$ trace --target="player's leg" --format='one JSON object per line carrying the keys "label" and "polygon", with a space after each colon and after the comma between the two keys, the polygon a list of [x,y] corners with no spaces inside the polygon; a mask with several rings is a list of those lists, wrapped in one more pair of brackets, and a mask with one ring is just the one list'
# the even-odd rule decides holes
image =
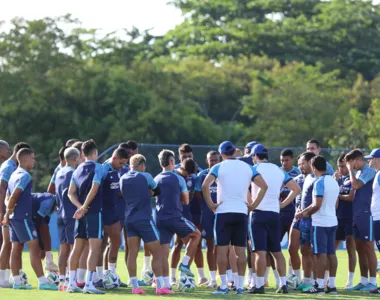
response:
{"label": "player's leg", "polygon": [[83,288],[84,288],[85,284],[85,280],[87,265],[87,261],[89,253],[89,245],[88,241],[85,236],[84,239],[84,247],[79,255],[80,255],[78,268],[77,273],[77,283],[78,287]]}
{"label": "player's leg", "polygon": [[175,238],[174,245],[171,252],[170,265],[170,278],[172,285],[175,285],[177,283],[176,276],[177,268],[180,260],[181,252],[181,251],[183,247],[183,242],[180,236],[179,235],[175,235]]}
{"label": "player's leg", "polygon": [[288,251],[289,251],[290,260],[294,274],[298,277],[299,282],[301,282],[301,260],[299,255],[300,243],[300,232],[298,228],[297,222],[294,222],[290,230],[289,239]]}
{"label": "player's leg", "polygon": [[110,242],[109,253],[108,260],[108,264],[110,271],[116,274],[116,266],[118,254],[118,251],[120,247],[121,243],[121,239],[120,234],[121,230],[121,226],[120,222],[116,222],[116,223],[110,226],[108,233],[109,238]]}
{"label": "player's leg", "polygon": [[132,284],[132,294],[143,294],[143,293],[139,287],[137,276],[137,258],[140,247],[141,240],[140,236],[134,235],[130,229],[129,230],[129,236],[127,240],[127,241],[129,252],[127,260],[127,267],[129,275],[131,286]]}
{"label": "player's leg", "polygon": [[45,254],[45,261],[46,259],[45,266],[45,270],[54,271],[58,272],[58,266],[54,263],[53,258],[53,256],[51,246],[51,240],[49,224],[50,220],[50,217],[46,216],[42,221],[40,225],[40,234],[44,248],[43,247]]}
{"label": "player's leg", "polygon": [[327,287],[327,292],[331,294],[335,294],[337,293],[336,288],[336,276],[338,264],[335,247],[334,238],[336,236],[337,226],[329,228],[328,232],[327,247],[327,253],[329,269],[329,275],[330,275]]}
{"label": "player's leg", "polygon": [[[10,261],[10,266],[14,284],[14,286],[21,286],[20,271],[21,266],[21,262],[19,261],[19,257],[22,256],[22,252],[23,250],[24,244],[23,244],[19,242],[12,242],[11,252]],[[11,239],[14,240],[16,239]]]}
{"label": "player's leg", "polygon": [[229,274],[227,275],[228,285],[231,291],[232,290],[236,290],[237,284],[239,280],[238,270],[237,261],[237,255],[236,255],[234,247],[230,245],[229,247],[228,258],[229,261],[228,268],[229,266],[228,270],[231,270],[232,276],[232,282]]}
{"label": "player's leg", "polygon": [[148,248],[144,242],[144,257],[142,273],[144,273],[146,271],[151,269],[151,253]]}
{"label": "player's leg", "polygon": [[0,273],[3,277],[0,277],[0,287],[11,287],[11,284],[9,283],[10,271],[10,264],[9,264],[11,253],[12,248],[12,244],[10,238],[10,230],[9,226],[2,226],[2,231],[3,241],[0,252]]}
{"label": "player's leg", "polygon": [[[194,257],[194,261],[196,265],[198,273],[198,285],[204,285],[208,284],[208,281],[205,275],[204,270],[204,261],[202,249],[202,238],[200,238],[198,245],[197,250]],[[197,227],[200,233],[201,231],[201,225],[199,224],[195,226]],[[193,215],[193,220],[195,219]]]}

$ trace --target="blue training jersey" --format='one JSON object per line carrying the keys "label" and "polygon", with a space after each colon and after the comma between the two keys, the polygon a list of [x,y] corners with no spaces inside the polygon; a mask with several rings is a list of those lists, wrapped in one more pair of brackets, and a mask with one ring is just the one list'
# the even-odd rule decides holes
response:
{"label": "blue training jersey", "polygon": [[68,196],[68,192],[73,174],[75,169],[69,166],[65,166],[59,170],[56,174],[55,181],[55,187],[57,207],[57,213],[59,219],[72,219],[75,212],[77,208],[70,200]]}
{"label": "blue training jersey", "polygon": [[164,171],[156,176],[154,180],[158,185],[160,189],[160,195],[156,196],[157,221],[162,220],[168,220],[174,218],[179,218],[183,216],[183,207],[181,201],[181,193],[188,191],[184,178],[176,173],[171,171]]}
{"label": "blue training jersey", "polygon": [[294,180],[299,186],[301,190],[301,193],[300,193],[296,196],[295,201],[296,209],[300,208],[301,206],[302,192],[305,179],[305,175],[304,174],[300,174],[294,178]]}
{"label": "blue training jersey", "polygon": [[313,191],[314,183],[316,180],[317,179],[315,175],[314,174],[311,174],[307,175],[304,181],[304,182],[301,194],[302,194],[301,199],[301,209],[303,210],[310,206],[312,204],[313,198]]}
{"label": "blue training jersey", "polygon": [[[338,209],[337,207],[336,214],[339,220],[340,219],[345,219],[352,220],[353,215],[352,206],[352,202],[345,201],[343,200],[339,200]],[[352,190],[353,189],[351,183],[349,174],[345,176],[341,176],[337,181],[340,188],[340,194],[343,195],[348,195]]]}
{"label": "blue training jersey", "polygon": [[[202,203],[201,210],[202,218],[204,218],[208,216],[213,216],[214,214],[208,207],[202,192],[202,185],[204,181],[210,170],[211,169],[206,169],[204,170],[198,174],[197,183],[196,181],[195,191],[197,191],[202,193]],[[214,203],[217,203],[217,184],[215,180],[211,185],[210,188],[210,194],[211,198]]]}
{"label": "blue training jersey", "polygon": [[59,170],[61,170],[64,166],[63,167],[60,163],[55,169],[51,179],[50,182],[55,184],[56,177]]}
{"label": "blue training jersey", "polygon": [[[281,209],[280,212],[281,217],[285,217],[291,219],[294,217],[295,213],[295,201],[296,203],[295,199],[293,202],[288,205],[284,208]],[[280,200],[283,201],[286,199],[290,192],[289,188],[285,186],[284,185],[281,189],[280,196]],[[294,167],[289,171],[283,171],[287,174],[292,178],[293,178],[297,177],[300,173],[299,169],[295,167]]]}
{"label": "blue training jersey", "polygon": [[364,168],[356,173],[356,178],[364,183],[364,184],[360,189],[356,190],[352,206],[353,213],[353,217],[359,217],[365,214],[371,214],[371,203],[373,188],[372,190],[373,181],[376,175],[375,169],[371,168],[367,165]]}
{"label": "blue training jersey", "polygon": [[46,192],[44,193],[32,193],[33,218],[34,217],[38,215],[42,217],[51,216],[54,211],[54,209],[56,201],[56,195],[54,195]]}

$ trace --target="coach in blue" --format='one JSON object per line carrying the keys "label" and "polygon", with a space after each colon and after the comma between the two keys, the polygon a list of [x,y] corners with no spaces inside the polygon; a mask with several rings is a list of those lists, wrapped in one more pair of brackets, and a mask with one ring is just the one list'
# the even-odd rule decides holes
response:
{"label": "coach in blue", "polygon": [[[175,156],[173,152],[169,150],[162,150],[158,156],[160,164],[163,170],[155,179],[160,189],[160,194],[156,198],[157,221],[157,225],[160,235],[160,240],[163,253],[163,259],[166,261],[169,255],[169,246],[174,234],[176,234],[182,238],[186,245],[188,242],[186,253],[178,269],[193,278],[194,276],[189,267],[190,260],[193,258],[196,252],[200,238],[200,233],[192,222],[183,217],[183,208],[182,204],[187,205],[189,202],[189,197],[185,181],[181,176],[173,172],[175,165]],[[170,287],[168,264],[165,261],[163,268],[165,284]]]}

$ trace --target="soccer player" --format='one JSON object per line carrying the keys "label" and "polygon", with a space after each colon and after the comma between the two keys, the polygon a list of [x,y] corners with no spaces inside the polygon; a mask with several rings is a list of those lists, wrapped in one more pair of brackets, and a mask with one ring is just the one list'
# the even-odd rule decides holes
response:
{"label": "soccer player", "polygon": [[7,206],[7,211],[2,224],[10,224],[10,234],[12,245],[11,257],[10,262],[14,282],[13,289],[31,289],[30,285],[22,283],[20,277],[21,261],[22,251],[25,243],[28,246],[31,264],[34,271],[38,278],[40,290],[57,290],[57,286],[50,284],[44,275],[40,255],[40,250],[37,238],[37,233],[32,221],[32,179],[29,171],[33,169],[35,162],[34,152],[29,148],[23,148],[17,152],[17,159],[19,166],[12,174],[9,180],[8,188],[9,200]]}
{"label": "soccer player", "polygon": [[[15,144],[12,156],[8,160],[4,161],[0,168],[0,222],[2,222],[5,214],[5,200],[6,194],[8,187],[8,183],[12,174],[17,168],[18,164],[17,157],[17,152],[24,148],[30,148],[30,146],[23,142]],[[13,286],[9,283],[10,271],[10,266],[9,264],[12,244],[11,243],[9,229],[9,225],[3,225],[2,228],[3,243],[2,243],[0,255],[0,287],[5,288],[10,288]]]}
{"label": "soccer player", "polygon": [[[221,281],[221,285],[213,294],[228,294],[226,269],[227,269],[229,245],[233,245],[237,258],[237,262],[239,279],[236,285],[236,294],[244,294],[244,278],[246,266],[246,254],[248,223],[248,213],[247,202],[249,194],[248,189],[251,181],[255,182],[260,189],[254,203],[256,206],[263,198],[267,189],[267,185],[255,168],[241,161],[234,158],[235,146],[229,141],[225,141],[219,145],[219,151],[224,161],[213,166],[202,184],[202,191],[206,202],[210,210],[216,213],[214,227],[214,235],[217,252],[217,264]],[[216,179],[218,180],[217,187],[217,203],[213,203],[210,192],[210,188]]]}
{"label": "soccer player", "polygon": [[65,145],[67,147],[73,147],[71,146],[75,147],[74,144],[80,141],[77,139],[70,139],[68,140],[67,141]]}
{"label": "soccer player", "polygon": [[338,220],[338,225],[336,235],[336,241],[335,248],[338,248],[342,241],[346,241],[346,245],[348,256],[348,266],[349,270],[347,283],[346,284],[346,288],[351,288],[353,285],[353,281],[356,264],[356,252],[355,241],[353,237],[352,225],[353,221],[352,201],[353,201],[355,192],[351,185],[350,176],[344,159],[345,153],[339,156],[337,163],[338,171],[334,175],[340,187],[339,200],[338,208],[336,212]]}
{"label": "soccer player", "polygon": [[11,154],[11,151],[9,145],[6,141],[2,140],[0,140],[0,166],[4,161],[8,160]]}
{"label": "soccer player", "polygon": [[[301,191],[299,187],[289,174],[274,164],[268,162],[268,150],[262,144],[257,144],[252,149],[252,155],[256,170],[262,176],[268,187],[265,195],[261,202],[257,204],[256,200],[258,187],[254,182],[252,185],[252,198],[254,202],[253,206],[254,210],[250,213],[249,220],[249,233],[253,252],[255,252],[255,264],[257,276],[256,283],[256,287],[252,288],[249,292],[255,294],[260,294],[264,293],[264,278],[267,261],[267,252],[270,252],[275,260],[280,279],[280,284],[277,293],[288,293],[286,282],[286,266],[285,259],[281,251],[281,235],[280,208],[290,205]],[[290,191],[281,204],[279,202],[279,198],[282,185],[286,186]]]}
{"label": "soccer player", "polygon": [[248,143],[247,144],[244,149],[244,156],[240,157],[237,158],[242,161],[243,161],[252,166],[254,165],[251,154],[250,154],[253,147],[254,146],[259,143],[255,141],[252,141]]}
{"label": "soccer player", "polygon": [[139,153],[138,146],[137,142],[133,140],[130,140],[125,143],[128,148],[129,148],[128,151],[129,159],[134,155]]}
{"label": "soccer player", "polygon": [[[299,259],[298,251],[301,245],[302,268],[303,266],[304,277],[297,289],[299,290],[306,291],[313,287],[314,283],[313,274],[313,261],[311,243],[311,216],[305,215],[299,220],[294,220],[293,222],[290,236],[289,251],[291,262],[295,275],[299,278],[301,277],[300,270],[301,263]],[[299,162],[299,166],[302,173],[305,176],[304,181],[302,178],[298,178],[298,182],[303,183],[300,202],[297,206],[297,212],[301,211],[308,207],[312,204],[312,195],[314,184],[316,178],[312,171],[312,167],[311,162],[312,158],[316,156],[313,152],[305,152],[300,155]]]}
{"label": "soccer player", "polygon": [[[374,169],[368,166],[361,151],[356,149],[348,153],[345,157],[346,164],[349,172],[352,187],[355,191],[355,194],[352,206],[353,214],[353,232],[358,254],[361,277],[360,283],[347,290],[353,290],[370,291],[376,288],[376,278],[377,258],[374,250],[373,233],[373,224],[371,210],[372,187],[376,172]],[[370,279],[368,283],[368,274],[369,273]]]}
{"label": "soccer player", "polygon": [[145,173],[146,165],[146,158],[140,154],[136,154],[131,157],[130,162],[131,171],[121,177],[120,182],[120,187],[123,197],[126,202],[126,226],[128,234],[127,240],[129,251],[127,265],[130,278],[132,285],[132,294],[146,294],[139,286],[136,275],[137,267],[136,260],[139,252],[141,239],[143,239],[145,245],[153,257],[152,267],[156,278],[156,294],[161,295],[171,294],[175,293],[165,286],[163,275],[163,264],[161,252],[160,239],[156,225],[153,220],[152,215],[151,196],[159,196],[160,190],[157,184],[149,173]]}
{"label": "soccer player", "polygon": [[66,165],[57,172],[55,182],[55,191],[57,202],[57,211],[58,215],[57,222],[60,242],[60,246],[58,262],[59,266],[59,279],[60,277],[59,291],[64,291],[68,288],[68,283],[66,283],[66,276],[67,262],[72,248],[74,244],[74,234],[75,220],[73,217],[77,208],[73,204],[68,197],[68,192],[73,172],[79,164],[80,158],[80,151],[73,147],[68,147],[64,152],[64,158]]}
{"label": "soccer player", "polygon": [[155,177],[155,181],[158,185],[160,189],[160,195],[156,196],[156,206],[157,214],[156,221],[159,232],[161,246],[164,263],[163,268],[164,280],[167,287],[171,286],[169,278],[169,267],[166,262],[169,255],[169,248],[173,235],[176,234],[181,237],[187,246],[186,252],[178,269],[186,275],[194,278],[194,276],[189,267],[190,261],[196,253],[201,235],[193,223],[182,216],[183,208],[182,204],[187,205],[189,202],[189,196],[185,181],[181,176],[174,172],[175,164],[175,156],[173,152],[169,150],[162,150],[158,156],[159,161],[163,171]]}
{"label": "soccer player", "polygon": [[[374,238],[378,249],[380,252],[380,174],[380,148],[377,148],[371,151],[370,155],[364,157],[369,160],[369,164],[371,168],[375,169],[377,173],[376,174],[373,184],[373,191],[371,205],[371,212],[373,219]],[[375,294],[380,294],[380,288],[376,288],[369,292]]]}
{"label": "soccer player", "polygon": [[[325,292],[331,294],[337,294],[335,282],[337,267],[337,259],[335,251],[335,244],[336,232],[338,223],[336,215],[336,207],[339,194],[339,186],[332,176],[327,174],[327,162],[323,156],[317,156],[312,159],[312,164],[313,172],[317,179],[314,184],[313,193],[313,203],[296,214],[296,220],[305,217],[312,216],[312,242],[313,254],[316,255],[316,275],[317,279],[315,285],[304,293],[313,294],[325,294]],[[329,269],[330,276],[326,290],[324,290],[325,283],[324,277],[327,265]]]}
{"label": "soccer player", "polygon": [[103,163],[104,171],[104,178],[102,183],[103,189],[103,210],[104,236],[104,242],[106,243],[109,238],[110,244],[108,254],[108,269],[116,275],[116,265],[118,253],[121,243],[121,236],[120,236],[125,217],[125,202],[120,191],[120,187],[119,183],[120,179],[127,171],[127,169],[123,167],[127,164],[128,158],[128,151],[122,148],[117,148],[113,153],[110,161]]}
{"label": "soccer player", "polygon": [[[207,254],[207,262],[209,267],[210,275],[210,281],[207,286],[209,288],[217,288],[216,279],[216,256],[214,242],[214,224],[215,216],[213,212],[208,208],[207,204],[202,192],[202,185],[206,177],[209,173],[212,167],[220,162],[220,154],[216,151],[211,151],[207,153],[206,162],[209,168],[204,170],[199,173],[195,188],[195,201],[201,201],[202,205],[201,210],[201,221],[202,237],[206,240]],[[215,203],[217,202],[217,184],[215,181],[210,187],[210,193],[212,201]]]}
{"label": "soccer player", "polygon": [[[308,141],[306,145],[306,151],[315,153],[315,155],[320,155],[321,149],[319,141],[314,139],[312,139]],[[328,175],[334,175],[334,170],[332,166],[327,162],[327,171]]]}
{"label": "soccer player", "polygon": [[88,239],[90,251],[87,262],[87,271],[86,284],[82,293],[97,294],[105,294],[94,286],[94,275],[96,271],[96,266],[101,250],[103,235],[103,224],[102,219],[103,197],[101,182],[104,174],[102,165],[96,162],[98,153],[96,145],[92,139],[83,143],[82,148],[86,161],[78,166],[78,168],[74,171],[68,194],[70,201],[79,209],[75,212],[74,217],[77,221],[75,228],[75,238],[74,247],[69,259],[70,273],[68,292],[77,292],[81,291],[75,284],[76,271],[80,254],[85,245],[85,241]]}

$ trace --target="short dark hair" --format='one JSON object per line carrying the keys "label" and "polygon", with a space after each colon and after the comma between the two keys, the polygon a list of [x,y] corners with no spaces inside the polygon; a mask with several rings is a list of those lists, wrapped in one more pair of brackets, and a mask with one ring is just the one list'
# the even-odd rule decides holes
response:
{"label": "short dark hair", "polygon": [[307,143],[311,143],[316,144],[317,147],[320,148],[320,144],[318,140],[314,139],[309,140]]}
{"label": "short dark hair", "polygon": [[364,156],[362,152],[359,149],[355,149],[346,154],[345,159],[348,163],[348,161],[354,160],[358,158],[363,158]]}
{"label": "short dark hair", "polygon": [[18,161],[20,162],[21,159],[26,156],[30,155],[34,153],[32,149],[30,148],[23,148],[18,151],[16,156]]}
{"label": "short dark hair", "polygon": [[85,141],[82,146],[82,149],[84,156],[88,157],[88,156],[92,155],[97,148],[95,141],[92,138],[91,140]]}
{"label": "short dark hair", "polygon": [[312,158],[312,166],[316,169],[321,172],[326,171],[327,167],[327,164],[326,159],[322,156],[318,155]]}
{"label": "short dark hair", "polygon": [[286,157],[290,157],[293,158],[294,156],[294,154],[292,150],[290,149],[284,149],[283,151],[282,149],[280,156]]}
{"label": "short dark hair", "polygon": [[339,157],[338,158],[338,162],[342,163],[343,161],[344,163],[345,159],[346,153],[341,153]]}
{"label": "short dark hair", "polygon": [[313,158],[317,155],[316,154],[312,152],[306,151],[308,152],[303,152],[300,156],[300,158],[302,158],[306,160],[308,162]]}
{"label": "short dark hair", "polygon": [[235,154],[236,148],[232,148],[234,149],[229,150],[224,153],[223,154],[227,156],[233,156]]}
{"label": "short dark hair", "polygon": [[193,152],[192,148],[189,144],[185,143],[186,144],[182,144],[178,149],[178,151],[181,155],[183,153],[188,153]]}
{"label": "short dark hair", "polygon": [[268,153],[264,153],[260,154],[255,154],[258,158],[260,160],[268,160],[269,156],[268,157]]}
{"label": "short dark hair", "polygon": [[187,173],[192,174],[196,173],[196,164],[194,160],[190,158],[184,159],[181,163],[182,168],[186,170]]}
{"label": "short dark hair", "polygon": [[65,143],[66,147],[70,147],[74,145],[73,144],[79,141],[78,139],[69,139],[68,141],[67,139],[66,145]]}
{"label": "short dark hair", "polygon": [[124,142],[119,144],[118,148],[122,148],[126,150],[130,150],[131,149],[127,142]]}
{"label": "short dark hair", "polygon": [[81,154],[82,152],[83,154],[82,147],[83,143],[82,141],[78,141],[76,142],[71,146],[79,150]]}
{"label": "short dark hair", "polygon": [[158,154],[158,156],[159,162],[161,166],[161,167],[165,167],[169,166],[169,163],[172,158],[175,159],[175,155],[173,151],[165,149]]}
{"label": "short dark hair", "polygon": [[122,148],[118,148],[114,151],[114,155],[119,158],[122,159],[126,159],[130,158],[128,156],[128,151],[126,149]]}
{"label": "short dark hair", "polygon": [[214,155],[218,155],[219,157],[219,153],[217,151],[213,150],[212,150],[208,152],[206,156],[207,157]]}
{"label": "short dark hair", "polygon": [[126,143],[131,150],[135,150],[139,147],[138,146],[137,142],[133,140],[130,140],[126,142]]}
{"label": "short dark hair", "polygon": [[18,143],[14,146],[13,153],[16,154],[20,151],[19,150],[27,148],[27,149],[31,149],[30,145],[24,142],[20,142]]}
{"label": "short dark hair", "polygon": [[67,148],[70,148],[66,146],[62,146],[59,150],[59,157],[61,162],[65,160],[65,158],[64,153]]}

